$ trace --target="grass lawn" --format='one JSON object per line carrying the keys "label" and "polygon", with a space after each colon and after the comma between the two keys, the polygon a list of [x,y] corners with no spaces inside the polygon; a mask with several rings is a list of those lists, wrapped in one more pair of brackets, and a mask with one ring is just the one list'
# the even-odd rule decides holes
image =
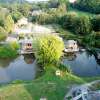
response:
{"label": "grass lawn", "polygon": [[[27,83],[24,82],[20,83],[12,84],[1,86],[0,91],[0,100],[40,100],[41,97],[46,97],[47,99],[48,100],[63,100],[64,97],[68,90],[72,84],[81,84],[91,80],[87,78],[88,79],[83,79],[67,73],[64,72],[63,71],[61,76],[56,76],[55,74],[55,70],[56,72],[57,68],[50,66],[46,69],[46,70],[45,74],[37,79]],[[85,81],[86,80],[88,81]]]}

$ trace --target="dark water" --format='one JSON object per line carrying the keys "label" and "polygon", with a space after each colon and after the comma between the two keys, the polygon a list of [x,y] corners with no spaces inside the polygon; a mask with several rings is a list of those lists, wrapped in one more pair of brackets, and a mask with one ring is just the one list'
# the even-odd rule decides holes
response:
{"label": "dark water", "polygon": [[17,58],[13,60],[10,60],[0,59],[0,83],[8,83],[14,80],[31,80],[35,78],[36,76],[37,68],[36,63],[33,56],[27,55],[24,56],[22,55]]}
{"label": "dark water", "polygon": [[95,76],[100,76],[100,67],[99,63],[100,65],[100,60],[96,59],[96,57],[92,54],[86,51],[84,52],[80,52],[72,54],[66,55],[63,59],[63,63],[67,65],[69,65],[72,70],[72,71],[75,75],[82,76],[92,76],[90,77]]}

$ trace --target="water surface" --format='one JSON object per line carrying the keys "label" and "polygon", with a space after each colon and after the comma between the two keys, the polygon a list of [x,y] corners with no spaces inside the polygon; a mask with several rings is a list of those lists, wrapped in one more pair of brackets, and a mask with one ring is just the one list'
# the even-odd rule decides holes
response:
{"label": "water surface", "polygon": [[72,54],[67,55],[63,58],[63,62],[65,65],[69,65],[72,70],[72,71],[75,75],[82,76],[87,76],[85,77],[90,76],[100,76],[100,67],[99,63],[100,65],[100,60],[98,61],[94,55],[86,51],[84,52],[80,52]]}
{"label": "water surface", "polygon": [[[35,79],[38,72],[37,73],[37,68],[38,68],[36,64],[35,58],[31,55],[22,55],[20,56],[15,59],[0,59],[0,83],[9,83],[15,80],[31,80]],[[86,51],[85,52],[81,52],[70,54],[65,55],[63,59],[62,60],[63,63],[70,66],[70,67],[75,75],[87,77],[88,76],[100,76],[100,61],[92,54]]]}
{"label": "water surface", "polygon": [[32,56],[28,55],[23,55],[25,56],[22,55],[18,57],[17,58],[12,60],[11,59],[7,60],[9,59],[0,59],[0,83],[8,83],[14,80],[31,80],[35,78],[36,77],[36,73],[37,69],[36,62]]}

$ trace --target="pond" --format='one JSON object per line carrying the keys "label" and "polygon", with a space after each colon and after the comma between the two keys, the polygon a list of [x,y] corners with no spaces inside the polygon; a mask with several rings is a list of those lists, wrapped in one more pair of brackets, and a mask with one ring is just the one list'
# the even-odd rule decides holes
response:
{"label": "pond", "polygon": [[[36,64],[36,60],[35,60],[34,56],[30,55],[21,55],[19,56],[15,59],[0,59],[0,84],[9,83],[15,80],[32,80],[36,78],[38,73],[38,68]],[[94,55],[86,51],[82,52],[81,52],[70,54],[65,55],[62,61],[63,61],[64,64],[69,65],[75,75],[87,77],[88,76],[100,76],[100,61],[98,61]]]}
{"label": "pond", "polygon": [[82,76],[87,77],[88,75],[88,77],[92,76],[90,77],[95,76],[100,76],[100,58],[99,60],[97,59],[96,58],[94,55],[87,51],[83,51],[85,52],[81,52],[70,54],[65,55],[65,56],[62,61],[64,64],[69,66],[74,74],[78,76]]}
{"label": "pond", "polygon": [[22,55],[18,57],[17,58],[12,60],[13,59],[7,60],[9,59],[4,60],[6,59],[0,59],[0,83],[8,83],[15,80],[31,80],[35,78],[36,76],[37,69],[36,62],[33,56],[29,55]]}

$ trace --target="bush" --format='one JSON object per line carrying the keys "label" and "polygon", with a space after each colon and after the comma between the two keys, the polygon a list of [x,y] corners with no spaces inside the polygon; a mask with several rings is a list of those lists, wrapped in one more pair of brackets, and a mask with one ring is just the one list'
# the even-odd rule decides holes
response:
{"label": "bush", "polygon": [[89,47],[93,47],[95,44],[95,32],[93,32],[90,34],[85,36],[83,40],[83,43],[85,43],[85,45]]}
{"label": "bush", "polygon": [[94,31],[100,31],[100,15],[97,15],[91,19],[92,26]]}
{"label": "bush", "polygon": [[89,47],[93,47],[100,48],[100,32],[94,32],[94,30],[91,34],[87,35],[83,38],[83,41],[84,45],[88,46]]}
{"label": "bush", "polygon": [[100,39],[98,40],[96,40],[95,45],[95,47],[100,48]]}
{"label": "bush", "polygon": [[67,13],[66,15],[61,18],[60,23],[62,24],[63,28],[69,28],[67,29],[72,30],[74,26],[74,21],[76,17],[77,19],[77,15],[73,13]]}
{"label": "bush", "polygon": [[55,13],[53,12],[49,13],[51,12],[47,13],[44,13],[37,16],[33,16],[32,19],[33,22],[38,22],[40,24],[51,24],[56,23],[57,24],[59,20],[60,17]]}
{"label": "bush", "polygon": [[17,11],[11,13],[12,18],[14,21],[15,22],[16,22],[24,16],[19,12]]}
{"label": "bush", "polygon": [[5,20],[4,26],[5,30],[9,33],[13,31],[14,27],[14,22],[11,15],[8,15]]}
{"label": "bush", "polygon": [[7,35],[7,34],[4,28],[0,27],[0,41],[2,41],[6,39]]}
{"label": "bush", "polygon": [[95,47],[100,48],[100,30],[99,32],[95,32],[96,35],[95,40],[96,40],[95,43]]}
{"label": "bush", "polygon": [[62,63],[58,63],[58,68],[63,71],[68,73],[72,74],[72,71],[69,65],[65,65]]}
{"label": "bush", "polygon": [[37,42],[36,42],[34,47],[36,47],[36,51],[35,55],[38,62],[40,64],[44,66],[46,64],[52,64],[58,62],[61,56],[62,56],[62,52],[64,48],[64,45],[62,39],[60,37],[52,35],[46,35],[42,37],[37,40]]}
{"label": "bush", "polygon": [[40,14],[40,15],[36,17],[36,21],[40,24],[50,24],[55,22],[55,17],[52,15],[45,13],[44,14]]}
{"label": "bush", "polygon": [[0,47],[0,58],[13,58],[17,56],[17,51],[13,49],[9,46],[4,46]]}
{"label": "bush", "polygon": [[46,12],[39,15],[35,15],[30,19],[33,21],[34,23],[34,21],[39,23],[40,24],[50,24],[57,23],[55,24],[59,23],[59,20],[61,16],[65,15],[66,11],[67,13],[66,9],[66,5],[64,4],[62,4],[57,7],[59,8],[52,9]]}
{"label": "bush", "polygon": [[62,25],[63,27],[68,29],[72,31],[77,34],[82,34],[82,35],[91,33],[91,24],[89,18],[90,17],[84,16],[79,16],[81,17],[78,16],[74,13],[70,14],[68,14],[64,16],[63,16],[61,20],[62,20]]}
{"label": "bush", "polygon": [[77,16],[76,20],[73,21],[75,21],[74,25],[75,24],[73,28],[75,32],[76,33],[81,34],[85,35],[83,34],[87,34],[91,33],[91,24],[89,18],[85,16],[82,16],[78,18]]}
{"label": "bush", "polygon": [[12,49],[14,50],[18,50],[20,47],[20,45],[16,42],[10,42],[10,44],[9,44]]}

